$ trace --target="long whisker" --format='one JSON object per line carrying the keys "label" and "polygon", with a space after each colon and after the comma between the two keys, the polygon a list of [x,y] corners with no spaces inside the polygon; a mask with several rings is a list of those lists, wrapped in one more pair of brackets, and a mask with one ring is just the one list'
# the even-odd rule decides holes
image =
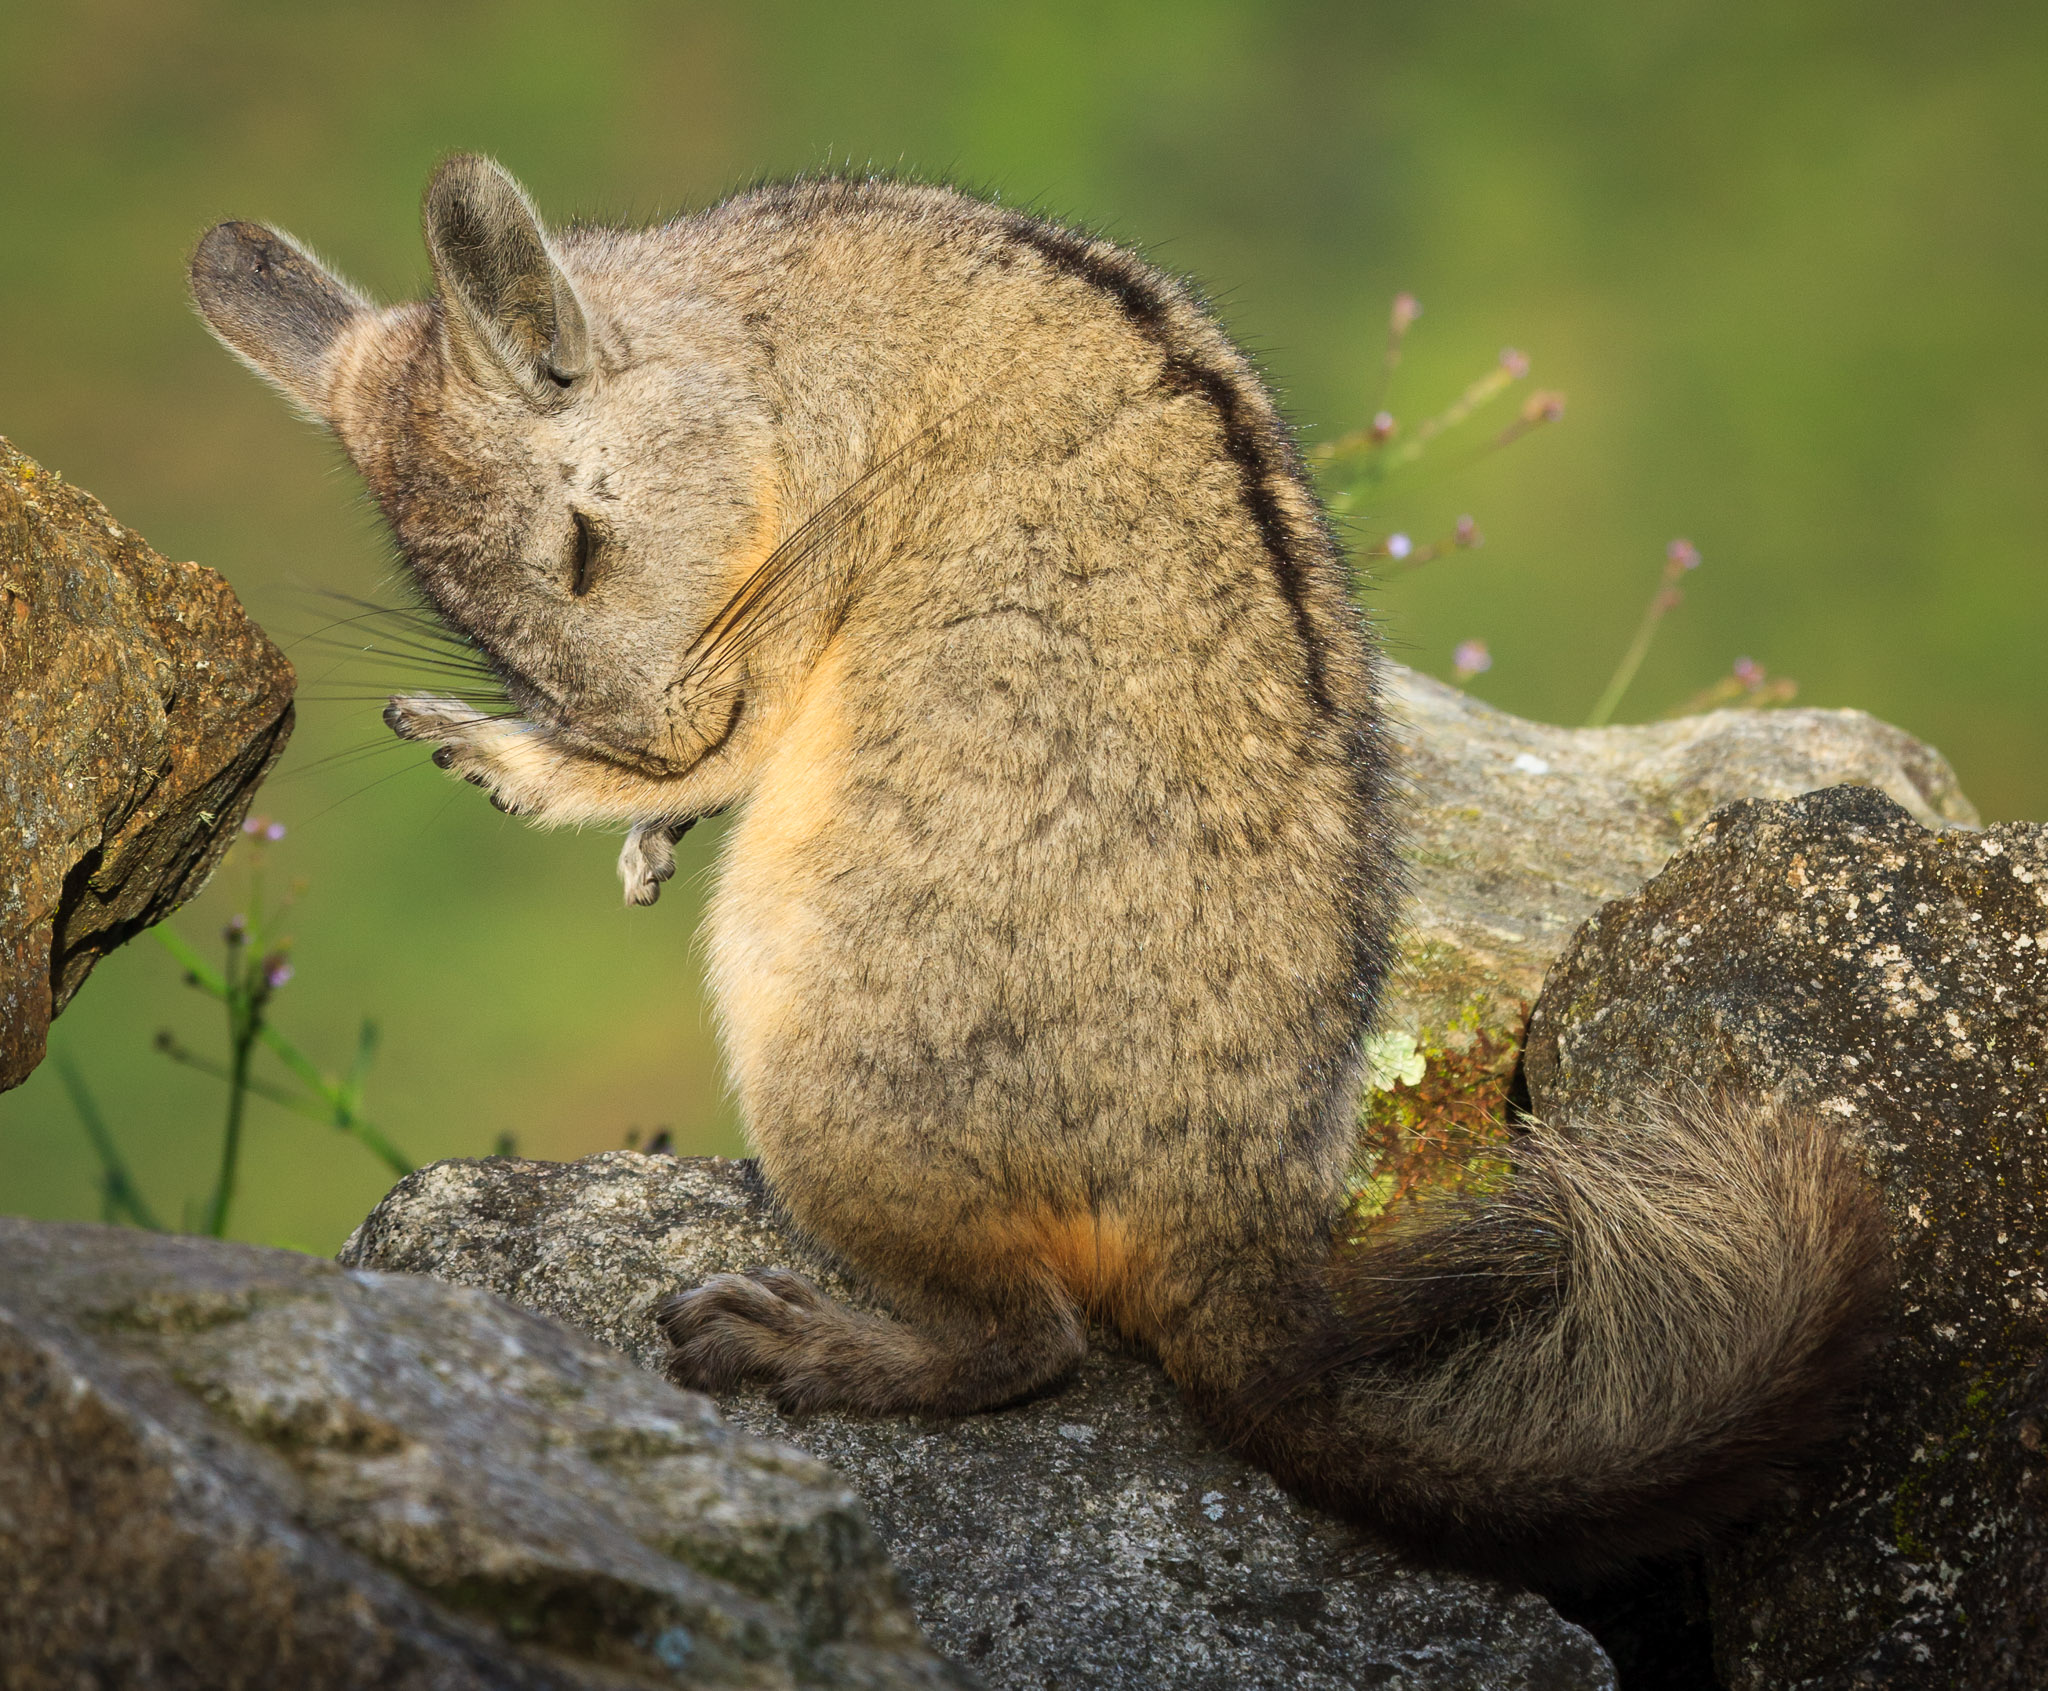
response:
{"label": "long whisker", "polygon": [[336,799],[334,803],[308,817],[299,825],[303,827],[329,814],[334,810],[393,779],[428,768],[425,763],[409,760],[392,770]]}
{"label": "long whisker", "polygon": [[473,666],[479,673],[489,673],[488,663],[470,640],[441,624],[431,611],[423,607],[408,608],[383,605],[338,592],[324,591],[323,596],[360,608],[351,615],[332,619],[300,639],[315,639],[334,635],[338,630],[370,624],[373,639],[423,657]]}
{"label": "long whisker", "polygon": [[487,668],[451,660],[404,652],[388,651],[372,646],[322,640],[315,643],[328,652],[340,654],[329,674],[358,659],[373,659],[399,671],[421,670],[489,684],[496,681]]}
{"label": "long whisker", "polygon": [[351,626],[367,622],[386,621],[394,622],[414,636],[444,644],[462,644],[455,637],[427,622],[424,613],[396,607],[375,607],[332,619],[311,632],[324,633],[336,628]]}
{"label": "long whisker", "polygon": [[[394,694],[390,687],[378,687],[369,691],[314,691],[302,689],[297,696],[301,701],[341,704],[387,704]],[[504,702],[486,692],[441,689],[434,696],[438,698],[448,698],[477,708],[478,720],[515,720],[520,713],[509,711],[491,711],[480,707]]]}
{"label": "long whisker", "polygon": [[352,637],[318,633],[300,637],[293,645],[317,644],[331,650],[366,652],[381,655],[399,656],[451,667],[460,666],[482,671],[488,668],[476,655],[432,646],[399,638],[380,644],[378,638],[356,635]]}
{"label": "long whisker", "polygon": [[[407,623],[395,628],[376,628],[370,631],[370,638],[384,640],[409,651],[452,661],[460,661],[482,666],[484,661],[471,645],[442,636],[432,635]],[[316,640],[342,640],[334,631],[372,620],[367,613],[362,616],[334,620],[317,629],[295,636],[293,644]]]}
{"label": "long whisker", "polygon": [[300,699],[330,703],[377,703],[397,692],[428,691],[456,697],[492,716],[510,715],[502,678],[469,641],[444,626],[425,605],[392,605],[329,588],[312,588],[307,591],[348,611],[286,642],[294,654],[312,649],[334,656],[312,685],[300,689]]}
{"label": "long whisker", "polygon": [[409,743],[391,736],[378,741],[351,746],[294,765],[272,779],[287,783],[301,780],[339,768],[348,767],[410,749]]}
{"label": "long whisker", "polygon": [[322,587],[308,590],[311,596],[328,600],[350,608],[362,618],[381,618],[409,625],[420,634],[453,644],[467,644],[465,638],[440,622],[431,607],[421,599],[395,605],[378,600],[367,599],[340,590]]}

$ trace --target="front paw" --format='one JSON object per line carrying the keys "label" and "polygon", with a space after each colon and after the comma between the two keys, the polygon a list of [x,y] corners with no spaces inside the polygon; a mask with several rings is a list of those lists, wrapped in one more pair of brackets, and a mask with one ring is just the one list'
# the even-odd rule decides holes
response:
{"label": "front paw", "polygon": [[709,1392],[727,1391],[751,1381],[774,1385],[797,1373],[832,1319],[833,1305],[805,1279],[787,1269],[759,1269],[747,1274],[719,1274],[693,1290],[669,1298],[655,1309],[655,1319],[672,1347],[664,1370],[676,1384]]}
{"label": "front paw", "polygon": [[486,791],[493,806],[506,814],[520,815],[525,807],[511,798],[504,789],[506,774],[497,757],[503,741],[502,720],[454,699],[415,696],[391,698],[383,714],[384,722],[399,737],[417,742],[439,741],[430,760],[437,766]]}
{"label": "front paw", "polygon": [[456,738],[479,723],[489,720],[485,713],[459,700],[430,696],[395,696],[390,698],[383,713],[384,723],[400,738],[416,741],[448,741]]}

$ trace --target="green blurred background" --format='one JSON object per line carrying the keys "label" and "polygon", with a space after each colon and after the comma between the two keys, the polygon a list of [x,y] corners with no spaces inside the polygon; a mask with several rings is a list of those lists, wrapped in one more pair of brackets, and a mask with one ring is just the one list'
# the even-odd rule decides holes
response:
{"label": "green blurred background", "polygon": [[[1671,536],[1690,535],[1706,557],[1620,715],[1658,715],[1750,656],[1801,684],[1801,703],[1863,706],[1939,744],[1987,817],[2048,817],[2048,590],[2041,568],[2048,517],[2048,218],[2048,7],[1856,3],[1290,4],[538,4],[0,4],[0,434],[95,493],[166,553],[215,565],[281,640],[328,620],[313,588],[384,592],[389,550],[339,455],[210,342],[184,304],[183,258],[202,229],[229,214],[278,221],[386,298],[422,288],[416,198],[439,152],[489,150],[524,178],[547,215],[648,219],[704,204],[752,179],[847,163],[938,174],[1104,228],[1202,280],[1314,441],[1360,423],[1373,406],[1390,295],[1411,288],[1425,305],[1391,403],[1411,421],[1517,345],[1571,401],[1567,420],[1466,473],[1400,494],[1356,532],[1436,534],[1470,510],[1488,544],[1380,589],[1375,603],[1398,656],[1442,675],[1458,640],[1485,639],[1495,660],[1474,691],[1536,718],[1581,721],[1639,617]],[[291,921],[299,974],[275,1003],[278,1023],[327,1064],[342,1064],[364,1011],[384,1024],[370,1113],[418,1159],[482,1152],[508,1132],[528,1154],[570,1158],[666,1125],[682,1150],[736,1150],[692,939],[717,827],[689,836],[681,879],[653,912],[619,909],[610,837],[532,834],[386,739],[367,691],[400,678],[300,648],[301,726],[258,808],[291,826],[272,868],[307,882]],[[220,1091],[150,1050],[156,1028],[218,1049],[217,1014],[146,939],[102,965],[59,1025],[160,1211],[204,1192],[219,1132]],[[336,1133],[256,1104],[237,1234],[330,1251],[386,1184],[375,1161]],[[0,1103],[0,1209],[95,1215],[95,1165],[49,1066]],[[233,863],[175,925],[210,951],[246,884]]]}

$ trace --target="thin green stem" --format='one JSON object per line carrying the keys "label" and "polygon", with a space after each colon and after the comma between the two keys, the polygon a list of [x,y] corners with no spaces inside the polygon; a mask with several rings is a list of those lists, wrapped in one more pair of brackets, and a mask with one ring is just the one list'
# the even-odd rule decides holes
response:
{"label": "thin green stem", "polygon": [[242,1125],[249,1088],[249,1064],[260,1027],[260,1010],[250,995],[237,994],[245,999],[243,1005],[231,1005],[232,1064],[229,1079],[229,1098],[220,1169],[209,1208],[204,1232],[214,1237],[224,1237],[236,1189]]}
{"label": "thin green stem", "polygon": [[227,1000],[229,989],[224,978],[206,962],[194,948],[167,925],[158,925],[150,930],[151,934],[186,971],[194,985],[218,999]]}
{"label": "thin green stem", "polygon": [[[252,1075],[244,1082],[247,1092],[323,1125],[339,1127],[344,1125],[335,1121],[333,1109],[324,1098],[309,1098],[291,1092],[280,1086]],[[160,1044],[159,1048],[170,1060],[224,1082],[232,1082],[233,1072],[230,1067],[176,1045]]]}
{"label": "thin green stem", "polygon": [[[261,1030],[261,1041],[325,1102],[326,1112],[322,1119],[354,1136],[401,1177],[414,1171],[415,1165],[380,1130],[355,1112],[360,1095],[360,1079],[339,1083],[329,1080],[308,1057],[267,1022]],[[359,1065],[365,1062],[359,1040]],[[374,1050],[374,1033],[368,1043]]]}
{"label": "thin green stem", "polygon": [[1645,659],[1659,624],[1673,602],[1671,590],[1668,584],[1662,585],[1648,607],[1631,643],[1587,720],[1586,727],[1603,727],[1607,725]]}
{"label": "thin green stem", "polygon": [[[377,1043],[374,1024],[366,1020],[359,1036],[356,1057],[347,1081],[332,1081],[297,1046],[267,1021],[260,1022],[255,1036],[321,1100],[321,1108],[291,1100],[280,1091],[249,1082],[248,1089],[309,1117],[350,1133],[400,1178],[413,1172],[416,1166],[380,1129],[359,1114],[362,1082]],[[229,983],[182,938],[164,925],[151,931],[187,973],[194,986],[225,1003],[234,995]],[[232,1083],[231,1072],[215,1068],[208,1071]],[[198,1068],[201,1064],[188,1056],[180,1059]]]}
{"label": "thin green stem", "polygon": [[164,1230],[141,1194],[81,1074],[67,1052],[59,1052],[55,1059],[58,1072],[102,1166],[103,1220],[113,1221],[124,1210],[135,1225],[155,1232]]}

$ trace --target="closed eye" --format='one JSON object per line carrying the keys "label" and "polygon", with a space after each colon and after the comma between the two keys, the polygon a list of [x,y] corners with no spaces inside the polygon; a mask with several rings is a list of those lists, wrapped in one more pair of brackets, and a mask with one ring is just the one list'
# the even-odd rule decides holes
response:
{"label": "closed eye", "polygon": [[602,542],[598,529],[585,514],[578,512],[573,515],[573,536],[570,587],[573,596],[580,598],[587,594],[593,582],[596,561]]}

